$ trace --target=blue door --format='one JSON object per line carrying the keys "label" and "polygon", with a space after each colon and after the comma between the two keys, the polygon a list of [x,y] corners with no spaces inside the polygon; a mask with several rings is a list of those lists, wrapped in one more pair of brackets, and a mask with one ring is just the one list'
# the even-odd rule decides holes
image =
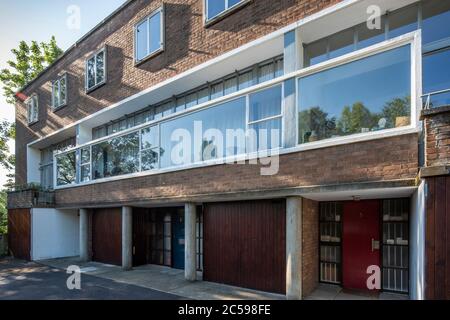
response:
{"label": "blue door", "polygon": [[185,263],[185,234],[184,215],[183,211],[172,214],[172,267],[176,269],[184,269]]}

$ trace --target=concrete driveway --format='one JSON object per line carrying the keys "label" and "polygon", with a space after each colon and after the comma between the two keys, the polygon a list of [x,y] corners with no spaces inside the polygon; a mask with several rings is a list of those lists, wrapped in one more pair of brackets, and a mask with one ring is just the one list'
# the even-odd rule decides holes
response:
{"label": "concrete driveway", "polygon": [[81,290],[68,290],[66,283],[69,275],[62,270],[30,262],[26,262],[7,258],[0,258],[0,300],[111,300],[172,300],[181,299],[181,297],[155,290],[128,284],[120,283],[110,279],[106,279],[84,274],[81,274]]}

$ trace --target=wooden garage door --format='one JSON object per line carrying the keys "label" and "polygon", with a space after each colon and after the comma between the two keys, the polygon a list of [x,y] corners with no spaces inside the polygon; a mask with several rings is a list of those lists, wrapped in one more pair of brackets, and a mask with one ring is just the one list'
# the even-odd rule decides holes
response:
{"label": "wooden garage door", "polygon": [[285,268],[286,264],[285,247],[285,201],[255,201],[249,202],[215,203],[205,205],[204,218],[204,280],[216,282],[270,292],[285,293]]}
{"label": "wooden garage door", "polygon": [[9,209],[8,212],[8,244],[10,252],[12,256],[19,259],[30,260],[31,242],[31,216],[30,209]]}
{"label": "wooden garage door", "polygon": [[106,209],[96,209],[92,216],[92,249],[93,261],[117,265],[122,265],[122,252],[121,235],[122,223],[121,208],[108,208]]}

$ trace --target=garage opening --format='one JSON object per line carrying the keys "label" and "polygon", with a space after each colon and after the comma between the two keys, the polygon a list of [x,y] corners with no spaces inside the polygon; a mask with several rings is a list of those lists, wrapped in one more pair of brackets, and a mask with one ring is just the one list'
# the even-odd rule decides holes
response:
{"label": "garage opening", "polygon": [[285,294],[286,282],[286,205],[284,200],[274,200],[216,203],[209,203],[204,205],[204,265],[203,276],[204,280],[264,291]]}
{"label": "garage opening", "polygon": [[122,208],[106,208],[104,209],[94,209],[92,216],[92,260],[98,262],[109,264],[118,265],[122,264]]}

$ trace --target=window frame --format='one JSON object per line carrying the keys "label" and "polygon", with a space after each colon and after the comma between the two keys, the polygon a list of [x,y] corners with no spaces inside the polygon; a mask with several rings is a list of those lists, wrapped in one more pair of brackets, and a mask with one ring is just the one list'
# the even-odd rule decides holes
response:
{"label": "window frame", "polygon": [[[320,148],[362,141],[375,138],[379,136],[387,136],[391,133],[403,132],[406,130],[416,130],[418,127],[418,121],[422,107],[421,99],[422,93],[422,38],[420,29],[406,34],[405,34],[341,56],[319,63],[301,70],[299,74],[295,79],[296,119],[296,149],[300,151]],[[299,88],[299,80],[310,75],[315,74],[357,61],[378,54],[402,47],[410,44],[411,74],[411,110],[410,125],[401,127],[386,129],[379,131],[355,134],[300,144],[299,141]]]}
{"label": "window frame", "polygon": [[253,0],[242,0],[238,3],[235,4],[230,7],[228,5],[228,1],[230,0],[225,0],[225,9],[221,12],[215,16],[211,18],[208,18],[208,1],[210,0],[203,0],[203,17],[205,27],[207,27],[222,19],[231,14],[252,1]]}
{"label": "window frame", "polygon": [[[135,24],[133,28],[133,42],[134,62],[135,66],[145,62],[155,56],[159,54],[165,50],[165,15],[164,4],[158,8],[142,19]],[[160,47],[156,50],[150,53],[150,19],[157,14],[161,14],[160,25]],[[138,59],[138,45],[137,40],[138,42],[137,32],[138,26],[147,20],[147,48],[148,54],[141,59]]]}
{"label": "window frame", "polygon": [[[64,73],[58,77],[58,79],[53,81],[52,84],[52,109],[55,111],[61,108],[62,108],[68,104],[68,96],[67,91],[68,93],[67,86],[67,74],[66,72]],[[61,80],[64,79],[66,92],[65,99],[63,103],[61,103]],[[55,99],[54,101],[55,93],[55,84],[59,85],[58,86],[59,96],[58,95],[59,104],[55,106]]]}
{"label": "window frame", "polygon": [[[102,48],[91,55],[85,60],[85,93],[89,93],[93,91],[107,83],[107,46],[102,47]],[[102,53],[104,54],[104,77],[103,81],[97,83],[97,56]],[[89,85],[88,72],[88,62],[94,58],[95,62],[94,68],[95,74],[95,84],[91,87],[87,86]]]}
{"label": "window frame", "polygon": [[[38,95],[34,93],[29,97],[24,102],[26,106],[27,114],[27,124],[30,126],[38,122],[39,122],[39,102]],[[33,115],[30,111],[30,101],[31,103],[31,108],[34,112]]]}

